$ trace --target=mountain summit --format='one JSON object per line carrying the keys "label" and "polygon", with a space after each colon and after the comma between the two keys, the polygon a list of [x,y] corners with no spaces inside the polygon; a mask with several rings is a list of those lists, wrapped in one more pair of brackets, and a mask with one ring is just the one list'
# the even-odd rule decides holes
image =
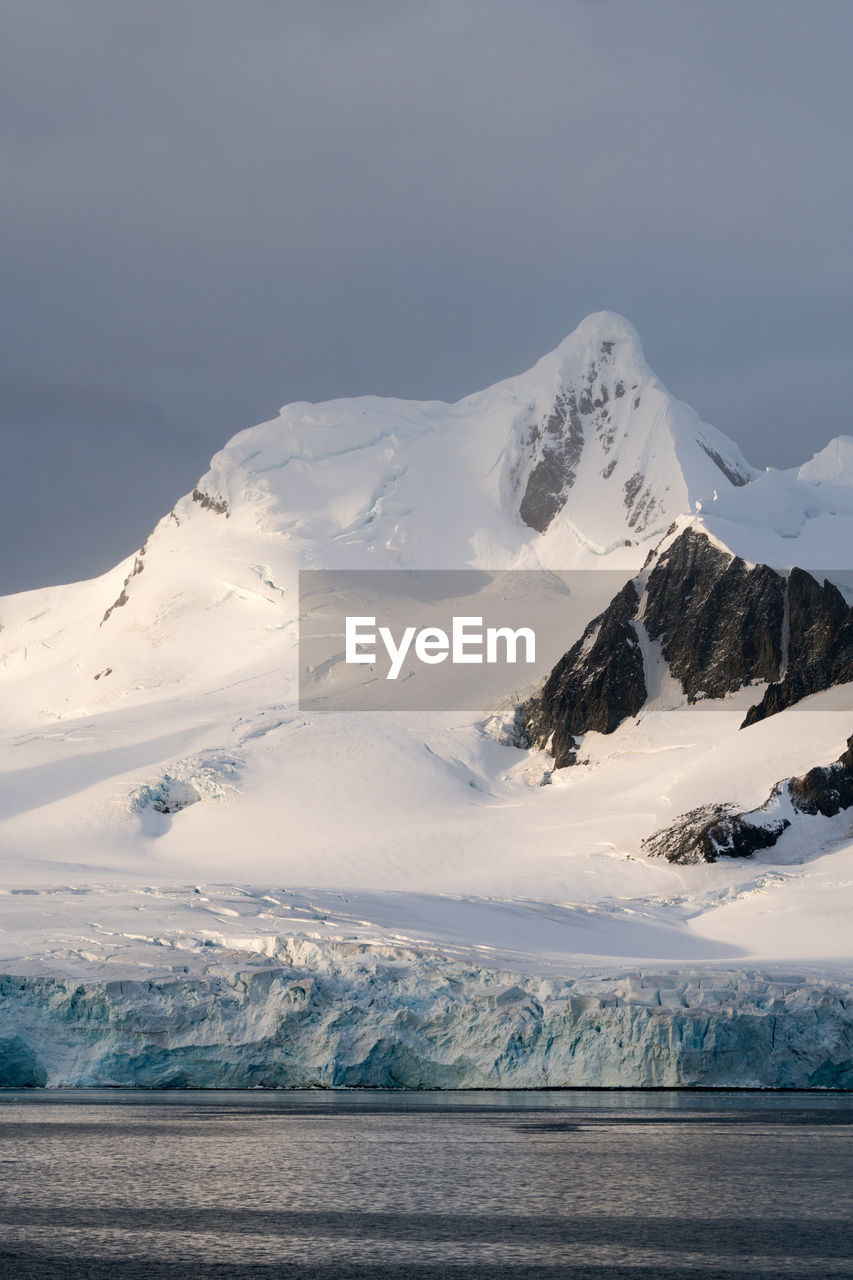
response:
{"label": "mountain summit", "polygon": [[620,316],[604,312],[591,316],[533,368],[452,404],[366,397],[286,406],[275,421],[240,433],[216,457],[196,492],[233,514],[250,509],[252,525],[309,539],[327,563],[414,567],[595,567],[603,556],[614,556],[611,566],[631,566],[646,553],[624,550],[652,543],[674,520],[757,476],[729,437],[702,422],[691,408],[672,397],[646,363],[635,330]]}
{"label": "mountain summit", "polygon": [[557,520],[568,526],[588,546],[608,551],[624,533],[624,543],[638,543],[663,532],[676,515],[696,510],[701,499],[711,499],[717,490],[743,486],[758,474],[745,460],[736,444],[718,430],[703,423],[689,406],[674,399],[647,365],[635,329],[620,316],[605,311],[588,317],[560,346],[525,375],[501,386],[518,394],[525,386],[550,388],[544,404],[520,430],[513,478],[523,522],[543,533]]}

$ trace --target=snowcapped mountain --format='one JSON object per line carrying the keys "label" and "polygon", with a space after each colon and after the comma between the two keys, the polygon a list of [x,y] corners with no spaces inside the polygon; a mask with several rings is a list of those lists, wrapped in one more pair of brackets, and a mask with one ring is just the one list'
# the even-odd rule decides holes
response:
{"label": "snowcapped mountain", "polygon": [[[198,489],[234,514],[248,508],[254,524],[299,537],[326,563],[428,567],[592,567],[600,556],[652,541],[678,515],[756,476],[735,445],[670,395],[645,363],[636,333],[622,318],[604,312],[590,317],[556,349],[527,372],[453,404],[365,399],[285,406],[278,420],[239,434],[216,458]],[[619,557],[626,564],[636,561],[637,552]]]}
{"label": "snowcapped mountain", "polygon": [[718,430],[702,423],[690,407],[673,399],[645,363],[636,333],[623,319],[606,313],[591,317],[528,375],[501,385],[522,400],[526,386],[540,382],[554,387],[515,427],[518,439],[512,451],[512,490],[520,496],[518,511],[525,524],[543,534],[552,528],[570,531],[584,547],[600,555],[659,536],[679,513],[694,511],[702,499],[746,484],[758,474],[747,464],[736,445]]}
{"label": "snowcapped mountain", "polygon": [[213,459],[210,470],[158,525],[136,555],[93,583],[24,594],[2,602],[2,677],[7,716],[28,718],[34,705],[54,716],[93,710],[228,674],[249,659],[279,661],[283,636],[295,623],[295,576],[301,567],[637,569],[675,518],[695,511],[724,538],[760,540],[772,563],[786,563],[791,537],[810,538],[808,563],[830,563],[844,544],[833,526],[853,526],[849,459],[838,441],[798,474],[759,474],[745,462],[736,445],[670,396],[645,363],[636,333],[624,319],[604,312],[589,318],[535,368],[453,405],[368,398],[286,406],[276,420],[240,433]]}
{"label": "snowcapped mountain", "polygon": [[[680,816],[723,804],[726,814],[754,815],[780,783],[843,759],[853,716],[843,575],[853,536],[853,439],[842,436],[797,470],[757,472],[728,438],[672,397],[646,364],[634,329],[618,315],[595,314],[531,370],[453,404],[363,398],[286,406],[275,420],[236,435],[135,554],[98,580],[0,599],[0,687],[6,731],[0,749],[0,845],[7,895],[0,902],[0,964],[6,972],[107,982],[112,976],[236,973],[242,965],[279,964],[295,938],[311,939],[335,973],[346,948],[406,948],[535,974],[596,966],[801,963],[832,970],[850,959],[849,931],[839,905],[848,901],[853,846],[847,809],[784,828],[771,849],[705,866],[670,862],[644,842]],[[309,568],[603,570],[565,603],[565,660],[524,696],[472,713],[300,712],[298,571]],[[391,1032],[381,1018],[374,1028],[383,1045]],[[790,917],[806,922],[792,938]]]}

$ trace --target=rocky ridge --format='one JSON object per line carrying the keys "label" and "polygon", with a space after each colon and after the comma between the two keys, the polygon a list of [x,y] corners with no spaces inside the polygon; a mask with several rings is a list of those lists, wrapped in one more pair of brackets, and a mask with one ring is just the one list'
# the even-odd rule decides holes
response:
{"label": "rocky ridge", "polygon": [[643,840],[643,847],[649,855],[663,857],[673,863],[685,865],[717,861],[719,857],[747,857],[760,850],[774,846],[792,823],[819,816],[832,818],[853,806],[853,735],[848,739],[846,751],[832,764],[813,768],[803,775],[786,779],[776,784],[766,802],[757,809],[747,813],[737,811],[735,806],[724,804],[704,806],[679,816],[675,821]]}
{"label": "rocky ridge", "polygon": [[853,613],[836,586],[796,568],[786,575],[766,565],[752,565],[715,543],[702,529],[689,525],[680,531],[672,529],[637,578],[630,580],[553,669],[540,692],[519,710],[517,744],[552,750],[557,768],[577,762],[580,737],[587,732],[612,733],[626,718],[638,715],[648,699],[648,663],[657,654],[680,686],[687,701],[721,697],[753,683],[767,683],[766,691],[744,719],[744,728],[812,694],[853,680]]}
{"label": "rocky ridge", "polygon": [[592,729],[602,733],[612,733],[627,715],[637,714],[647,697],[642,654],[633,626],[639,602],[639,595],[633,579],[626,584],[603,613],[588,625],[581,638],[554,667],[540,695],[520,712],[516,722],[520,728],[518,746],[548,746],[558,768],[575,763],[579,736]]}

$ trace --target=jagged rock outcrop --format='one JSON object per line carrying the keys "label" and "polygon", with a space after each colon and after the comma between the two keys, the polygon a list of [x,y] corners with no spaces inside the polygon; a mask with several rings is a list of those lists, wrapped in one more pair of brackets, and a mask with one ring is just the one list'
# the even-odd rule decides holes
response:
{"label": "jagged rock outcrop", "polygon": [[[145,558],[150,536],[143,543],[135,557],[133,565],[123,582],[120,594],[106,610],[101,621],[101,626],[107,622],[116,609],[125,607],[129,600],[128,589],[133,579],[145,570]],[[192,492],[192,500],[200,505],[202,509],[211,511],[215,514],[224,514],[226,518],[230,518],[230,509],[227,500],[223,498],[215,498],[196,487]],[[169,515],[179,526],[180,522],[174,510]]]}
{"label": "jagged rock outcrop", "polygon": [[751,822],[732,805],[713,804],[699,807],[679,816],[673,823],[644,840],[641,847],[652,856],[660,856],[673,863],[683,865],[716,862],[719,857],[747,857],[762,849],[772,847],[791,822],[784,817],[765,824]]}
{"label": "jagged rock outcrop", "polygon": [[528,431],[527,446],[536,453],[537,459],[530,472],[520,504],[519,513],[523,521],[538,532],[543,532],[563,506],[566,494],[575,481],[577,465],[582,454],[584,442],[584,427],[576,393],[572,391],[563,391],[556,397],[552,411],[542,424],[533,424]]}
{"label": "jagged rock outcrop", "polygon": [[802,776],[789,780],[788,791],[791,801],[797,811],[806,814],[833,817],[843,810],[853,807],[853,735],[848,739],[846,751],[832,765],[815,767]]}
{"label": "jagged rock outcrop", "polygon": [[[803,569],[793,569],[787,577],[766,565],[750,565],[714,543],[702,530],[688,526],[648,560],[642,573],[624,586],[605,611],[589,625],[581,640],[555,665],[540,694],[520,709],[518,745],[551,747],[557,768],[576,762],[579,737],[590,731],[612,733],[624,719],[638,714],[646,700],[648,682],[640,636],[642,628],[691,703],[702,698],[720,698],[751,683],[770,682],[762,700],[746,715],[745,727],[812,694],[853,680],[853,613],[836,587],[825,581],[822,586]],[[710,813],[701,819],[713,825],[717,819]]]}
{"label": "jagged rock outcrop", "polygon": [[704,442],[700,442],[702,449],[732,484],[736,487],[742,487],[749,483],[750,477],[743,468],[721,456],[721,453]]}
{"label": "jagged rock outcrop", "polygon": [[744,721],[746,727],[796,703],[806,696],[836,685],[853,681],[853,613],[836,586],[825,580],[821,586],[812,575],[794,567],[788,576],[787,587],[789,623],[787,663],[783,678],[770,684],[759,704],[750,709]]}
{"label": "jagged rock outcrop", "polygon": [[540,694],[521,711],[522,739],[525,745],[543,747],[549,744],[558,768],[573,763],[577,747],[576,736],[591,730],[610,734],[626,716],[636,714],[645,701],[647,694],[641,650],[634,624],[640,597],[634,582],[628,581],[606,610],[589,624],[581,638],[554,668]]}
{"label": "jagged rock outcrop", "polygon": [[671,862],[684,865],[716,861],[721,857],[747,857],[759,850],[772,847],[793,822],[818,816],[832,817],[853,806],[853,735],[844,753],[833,764],[813,768],[803,775],[790,778],[776,784],[764,805],[750,813],[737,812],[735,806],[719,804],[700,807],[680,816],[672,823],[643,841],[643,847],[650,855],[663,857]]}
{"label": "jagged rock outcrop", "polygon": [[118,597],[106,610],[101,621],[101,626],[108,621],[110,617],[116,609],[123,607],[128,603],[129,598],[127,590],[133,578],[142,573],[145,567],[145,558],[148,540],[146,538],[135,557],[133,565],[130,571],[123,581],[122,588]]}
{"label": "jagged rock outcrop", "polygon": [[[538,532],[544,532],[564,505],[568,494],[573,486],[587,439],[599,441],[603,458],[610,452],[614,441],[614,429],[611,416],[611,401],[621,400],[626,394],[625,382],[614,368],[614,340],[601,340],[597,346],[597,355],[577,381],[560,389],[555,396],[552,408],[543,421],[532,423],[527,432],[525,451],[533,460],[520,502],[519,513],[523,521]],[[635,494],[627,505],[636,525],[640,514],[631,511]]]}
{"label": "jagged rock outcrop", "polygon": [[216,514],[224,514],[228,519],[230,516],[230,510],[228,501],[224,498],[216,498],[196,487],[192,492],[192,498],[193,502],[198,503],[203,510],[209,510]]}
{"label": "jagged rock outcrop", "polygon": [[649,638],[660,643],[664,659],[691,703],[701,696],[718,698],[753,681],[776,680],[781,670],[785,589],[784,578],[766,565],[752,566],[714,545],[703,533],[689,527],[662,553],[649,574],[645,591],[643,618]]}

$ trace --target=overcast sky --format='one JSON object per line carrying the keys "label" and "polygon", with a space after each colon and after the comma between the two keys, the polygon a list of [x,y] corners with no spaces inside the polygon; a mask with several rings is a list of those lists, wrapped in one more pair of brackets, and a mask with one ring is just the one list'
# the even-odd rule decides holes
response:
{"label": "overcast sky", "polygon": [[839,433],[853,433],[848,382],[852,334],[851,159],[853,4],[837,0],[198,0],[1,0],[0,100],[3,309],[0,591],[94,575],[131,552],[233,432],[270,417],[287,401],[366,393],[453,399],[528,367],[594,309],[619,310],[639,328],[647,358],[672,391],[733,436],[756,464],[793,465]]}

